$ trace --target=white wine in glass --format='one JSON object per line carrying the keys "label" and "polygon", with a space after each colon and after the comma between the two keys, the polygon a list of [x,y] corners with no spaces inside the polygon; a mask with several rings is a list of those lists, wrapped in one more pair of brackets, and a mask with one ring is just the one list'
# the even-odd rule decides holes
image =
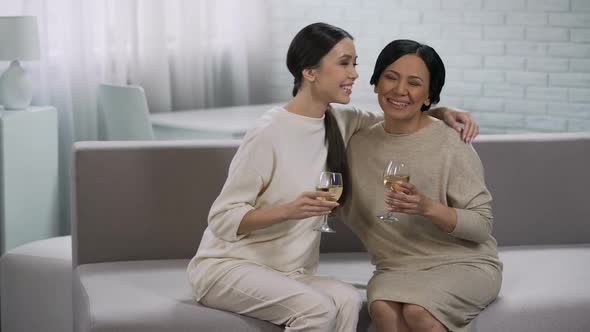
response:
{"label": "white wine in glass", "polygon": [[[331,197],[318,197],[319,200],[332,201],[337,201],[342,194],[343,190],[343,182],[341,173],[327,172],[322,172],[320,176],[316,185],[316,191],[327,192],[331,193],[335,196]],[[314,230],[322,232],[334,233],[335,231],[331,228],[329,226],[326,215],[323,215],[323,224]]]}
{"label": "white wine in glass", "polygon": [[334,197],[318,197],[319,200],[331,201],[335,202],[339,199],[342,194],[343,190],[343,186],[341,185],[334,185],[336,186],[326,187],[316,187],[316,191],[327,192],[328,192],[334,195]]}
{"label": "white wine in glass", "polygon": [[[385,167],[383,175],[383,181],[385,188],[391,191],[398,192],[404,191],[398,182],[409,182],[410,178],[409,174],[408,169],[404,163],[393,160],[390,160]],[[394,214],[388,211],[385,215],[381,215],[377,216],[378,219],[387,222],[394,222],[399,220]]]}

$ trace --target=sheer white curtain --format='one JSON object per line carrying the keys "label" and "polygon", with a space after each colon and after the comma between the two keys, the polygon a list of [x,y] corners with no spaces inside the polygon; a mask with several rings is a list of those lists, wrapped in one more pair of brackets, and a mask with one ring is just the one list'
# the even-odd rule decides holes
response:
{"label": "sheer white curtain", "polygon": [[[269,44],[270,32],[264,24],[268,17],[268,0],[29,0],[0,1],[0,15],[34,15],[38,17],[42,57],[41,61],[24,63],[32,78],[34,87],[33,104],[56,106],[59,112],[60,155],[64,219],[68,221],[69,173],[71,146],[74,141],[97,139],[98,132],[96,95],[98,84],[102,82],[136,84],[144,86],[151,112],[163,112],[173,110],[257,103],[270,101],[266,64],[269,56],[264,47]],[[0,63],[0,70],[4,70],[8,63]]]}

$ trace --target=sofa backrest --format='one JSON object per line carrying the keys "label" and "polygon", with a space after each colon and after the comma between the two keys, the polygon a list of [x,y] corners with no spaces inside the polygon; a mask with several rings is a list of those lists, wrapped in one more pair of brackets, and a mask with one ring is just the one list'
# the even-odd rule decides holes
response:
{"label": "sofa backrest", "polygon": [[[206,225],[209,208],[221,189],[226,177],[229,164],[239,145],[239,141],[110,141],[106,142],[79,142],[75,144],[75,156],[72,225],[73,257],[75,265],[97,262],[129,260],[190,258],[194,255]],[[487,185],[493,195],[494,229],[493,233],[500,245],[590,243],[590,196],[587,191],[590,186],[590,133],[583,134],[499,135],[481,135],[474,145],[484,164]],[[363,246],[347,228],[336,220],[330,224],[338,233],[322,235],[321,248],[322,252],[363,251]]]}
{"label": "sofa backrest", "polygon": [[493,234],[500,246],[556,244],[590,243],[590,133],[566,133],[560,134],[482,135],[476,139],[474,145],[484,165],[486,183],[493,196],[493,205],[494,223]]}
{"label": "sofa backrest", "polygon": [[209,208],[221,189],[227,175],[228,166],[239,145],[238,141],[102,141],[98,142],[79,142],[75,144],[72,216],[72,238],[74,266],[87,263],[131,260],[188,258],[194,255],[206,225]]}

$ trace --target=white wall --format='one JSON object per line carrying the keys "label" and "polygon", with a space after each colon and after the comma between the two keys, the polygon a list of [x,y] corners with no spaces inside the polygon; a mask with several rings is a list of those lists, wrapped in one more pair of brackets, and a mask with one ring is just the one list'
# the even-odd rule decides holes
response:
{"label": "white wall", "polygon": [[272,13],[268,26],[273,32],[273,42],[269,48],[272,53],[273,97],[275,101],[288,100],[292,89],[292,78],[286,68],[285,58],[290,39],[305,25],[319,20],[344,28],[354,36],[359,57],[359,78],[353,91],[353,103],[375,102],[375,97],[368,83],[377,54],[391,40],[402,38],[414,39],[432,45],[441,56],[447,68],[447,79],[440,104],[457,106],[472,112],[482,125],[482,131],[487,133],[528,132],[590,131],[590,0],[277,0],[271,1]]}

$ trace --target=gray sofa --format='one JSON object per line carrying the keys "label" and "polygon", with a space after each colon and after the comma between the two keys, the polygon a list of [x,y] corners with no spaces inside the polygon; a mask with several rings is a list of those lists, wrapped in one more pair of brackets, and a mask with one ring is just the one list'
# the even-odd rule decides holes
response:
{"label": "gray sofa", "polygon": [[[238,141],[168,141],[164,142],[82,142],[75,145],[74,218],[72,227],[73,281],[73,318],[76,331],[282,331],[280,327],[258,320],[201,306],[193,301],[185,270],[189,259],[195,252],[206,223],[208,209],[224,182],[228,165],[238,145]],[[586,192],[590,186],[590,134],[480,136],[474,144],[486,168],[486,181],[494,197],[495,235],[500,245],[500,257],[504,264],[504,280],[499,298],[476,319],[475,329],[479,332],[506,331],[590,331],[590,195]],[[337,229],[337,234],[322,234],[320,274],[334,276],[356,285],[362,294],[373,269],[361,244],[348,229],[335,219],[330,224]],[[4,289],[11,286],[4,281],[18,279],[9,267],[21,258],[9,254],[2,260],[3,328],[6,315]],[[365,307],[361,313],[358,331],[373,330]],[[4,328],[4,332],[18,331]]]}

